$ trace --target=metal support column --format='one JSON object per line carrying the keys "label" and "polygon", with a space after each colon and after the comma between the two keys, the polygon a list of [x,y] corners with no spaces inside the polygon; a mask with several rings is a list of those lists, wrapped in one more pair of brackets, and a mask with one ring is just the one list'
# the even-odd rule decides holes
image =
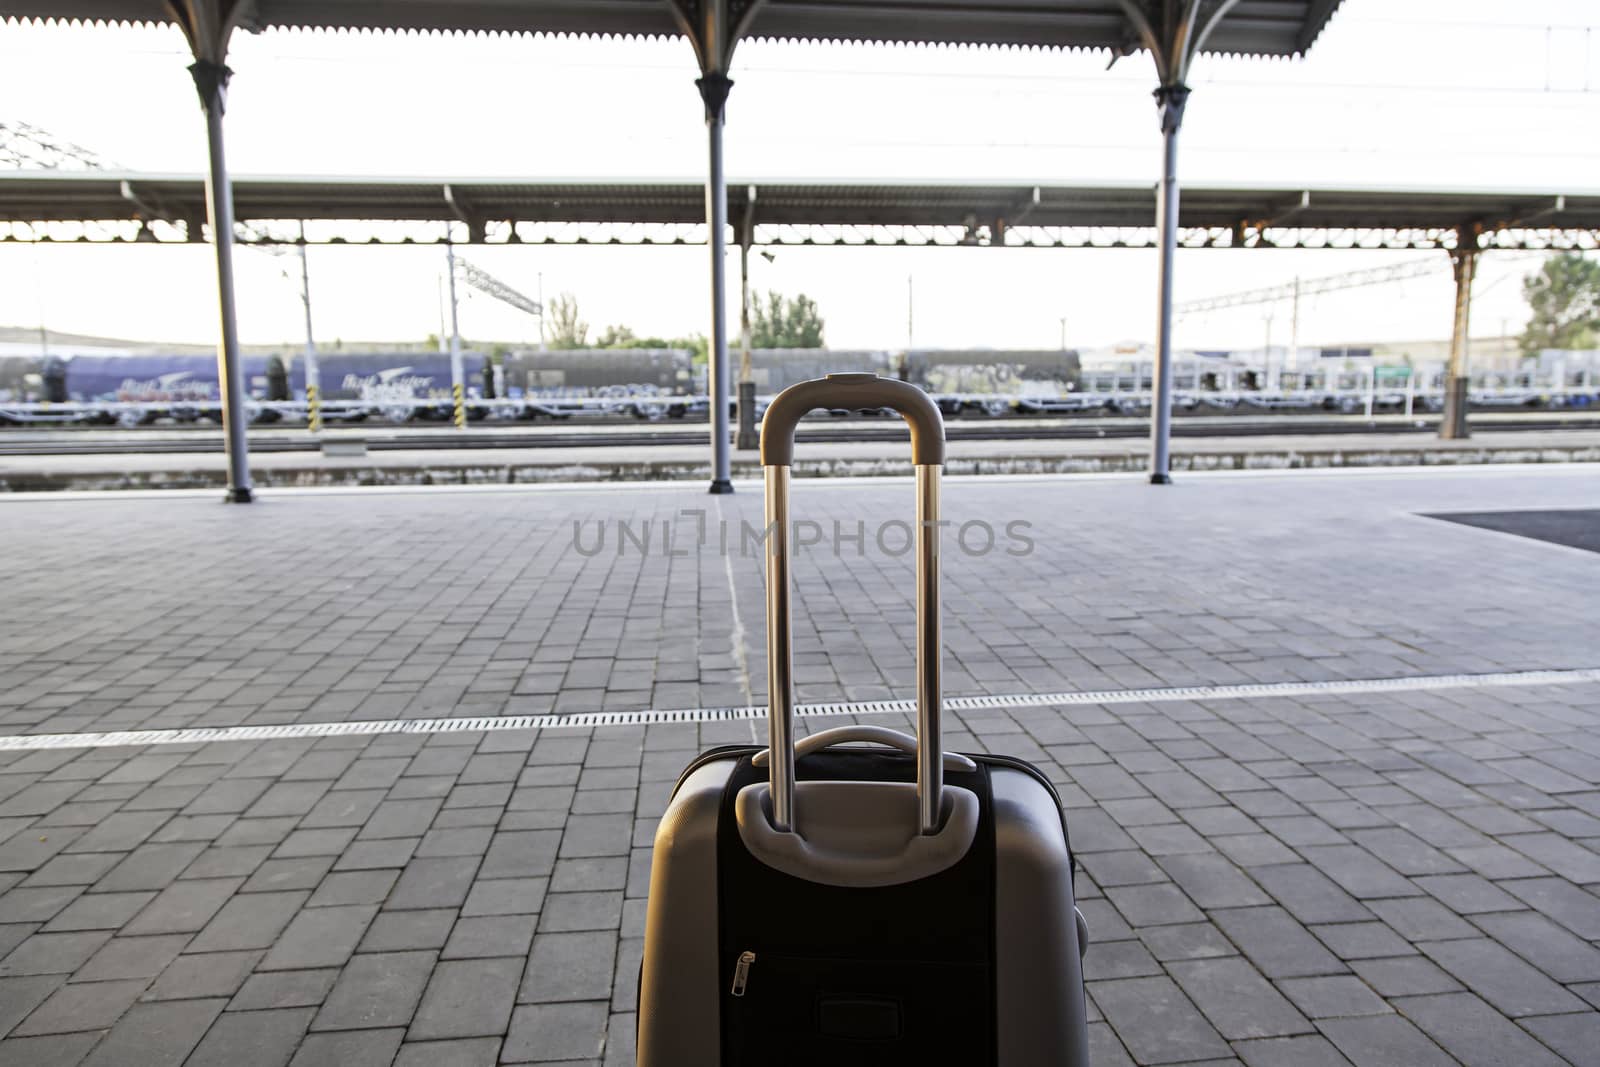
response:
{"label": "metal support column", "polygon": [[209,167],[206,184],[208,219],[216,255],[221,329],[218,351],[218,365],[229,482],[224,500],[235,503],[249,503],[253,498],[249,467],[243,383],[240,367],[232,254],[234,239],[232,191],[224,153],[223,126],[226,88],[232,71],[221,63],[201,59],[189,67],[206,117],[209,152]]}
{"label": "metal support column", "polygon": [[1451,252],[1456,287],[1453,326],[1445,384],[1444,411],[1440,426],[1440,438],[1445,439],[1467,439],[1470,435],[1467,418],[1469,373],[1468,362],[1468,340],[1470,321],[1471,290],[1479,251],[1476,230],[1459,229],[1455,249]]}
{"label": "metal support column", "polygon": [[729,442],[729,386],[726,311],[726,245],[727,211],[726,180],[723,162],[723,132],[726,100],[733,83],[724,73],[708,72],[695,82],[705,103],[709,153],[708,179],[706,188],[708,237],[711,259],[711,332],[708,354],[707,384],[711,410],[712,478],[709,490],[713,495],[731,493]]}
{"label": "metal support column", "polygon": [[738,387],[738,425],[736,447],[741,450],[753,450],[759,447],[759,437],[755,425],[756,387],[753,378],[752,353],[752,337],[750,317],[749,255],[750,247],[748,228],[741,235],[740,252],[741,304],[741,363]]}
{"label": "metal support column", "polygon": [[1158,329],[1152,388],[1152,441],[1149,479],[1152,484],[1170,484],[1169,455],[1172,403],[1171,358],[1172,349],[1174,265],[1179,211],[1179,189],[1177,177],[1177,142],[1189,89],[1180,83],[1159,88],[1155,94],[1160,113],[1163,138],[1163,175],[1158,194],[1158,224],[1160,247],[1158,294]]}
{"label": "metal support column", "polygon": [[320,375],[314,336],[309,277],[308,254],[303,223],[300,234],[299,251],[302,279],[302,299],[304,310],[306,330],[305,357],[305,373],[308,431],[314,435],[322,430]]}
{"label": "metal support column", "polygon": [[450,353],[452,392],[452,420],[458,430],[465,430],[467,423],[464,402],[464,371],[458,320],[458,307],[456,285],[456,264],[452,241],[447,238],[447,266],[450,319]]}

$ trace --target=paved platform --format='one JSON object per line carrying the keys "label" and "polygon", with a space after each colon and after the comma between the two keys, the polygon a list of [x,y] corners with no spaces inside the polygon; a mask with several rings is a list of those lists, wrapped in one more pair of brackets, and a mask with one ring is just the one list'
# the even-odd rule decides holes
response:
{"label": "paved platform", "polygon": [[[710,481],[708,444],[648,444],[632,447],[568,445],[519,448],[384,450],[361,456],[330,456],[300,452],[262,452],[251,456],[252,475],[256,486],[277,487],[520,484],[654,480]],[[1419,433],[1350,433],[1175,437],[1171,444],[1171,469],[1183,471],[1600,462],[1600,429],[1480,431],[1468,440],[1445,441]],[[153,454],[0,455],[0,492],[117,489],[121,490],[224,487],[227,462],[222,454],[157,453]],[[950,441],[947,466],[953,474],[1137,473],[1149,467],[1149,440],[1140,438]],[[807,442],[797,451],[796,477],[910,475],[909,453],[903,442]],[[731,464],[734,477],[760,477],[759,459],[755,451],[734,451]]]}
{"label": "paved platform", "polygon": [[[703,711],[765,700],[760,557],[739,552],[739,522],[760,523],[754,485],[723,499],[668,486],[269,493],[251,507],[222,507],[212,493],[0,498],[0,735],[35,748],[0,750],[0,1065],[631,1064],[636,972],[654,826],[679,768],[703,745],[760,738],[758,720]],[[1441,471],[1189,476],[1162,490],[1125,478],[951,478],[946,487],[947,691],[969,700],[947,717],[951,744],[1032,758],[1059,784],[1081,862],[1096,1064],[1583,1065],[1600,1042],[1600,689],[1591,675],[1518,674],[1600,667],[1599,554],[1420,514],[1600,507],[1600,480],[1579,466]],[[797,675],[803,700],[846,702],[804,725],[897,721],[869,704],[911,689],[911,563],[891,522],[910,510],[910,487],[863,479],[797,483],[795,516],[819,520],[822,544],[797,564]],[[324,736],[106,746],[88,732],[235,726],[302,728]],[[614,723],[644,708],[697,710],[683,722]],[[393,721],[426,718],[471,727],[402,733]],[[539,729],[489,729],[523,715],[558,716]],[[730,523],[732,551],[719,552],[719,521]]]}

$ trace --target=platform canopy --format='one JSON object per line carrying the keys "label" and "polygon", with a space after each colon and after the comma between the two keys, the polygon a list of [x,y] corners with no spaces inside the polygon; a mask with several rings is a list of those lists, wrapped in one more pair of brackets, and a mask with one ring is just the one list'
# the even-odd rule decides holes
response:
{"label": "platform canopy", "polygon": [[[770,0],[753,6],[748,0],[732,0],[729,5],[736,20],[753,7],[744,36],[749,38],[1002,45],[1132,52],[1139,44],[1120,0]],[[240,24],[247,29],[294,28],[512,33],[568,33],[626,36],[677,36],[682,32],[674,6],[692,20],[700,4],[692,0],[517,0],[254,0]],[[1315,41],[1340,0],[1238,0],[1205,43],[1205,52],[1281,56],[1303,53]],[[114,22],[162,23],[172,19],[163,0],[8,0],[0,5],[0,15]]]}
{"label": "platform canopy", "polygon": [[[1148,244],[1156,191],[1145,183],[1053,185],[935,183],[729,182],[729,218],[755,226],[754,243],[891,244],[985,243],[1017,246],[1097,243],[1057,240],[1057,230],[1127,230],[1102,242],[1133,246]],[[1193,186],[1185,191],[1181,221],[1188,243],[1228,246],[1303,244],[1310,234],[1392,235],[1414,248],[1453,238],[1459,227],[1481,228],[1490,247],[1549,247],[1552,235],[1566,234],[1569,244],[1594,247],[1575,236],[1600,234],[1600,191],[1333,188],[1305,190],[1287,186]],[[704,226],[704,186],[695,182],[613,180],[516,182],[499,179],[388,179],[321,177],[237,177],[233,187],[236,218],[254,224],[291,221],[460,222],[470,241],[499,243],[510,238],[510,226],[557,224]],[[168,239],[197,238],[206,207],[203,177],[94,171],[0,172],[0,223],[168,221],[186,223],[187,233],[171,232]],[[645,234],[601,236],[590,239],[637,243],[674,243],[692,238]],[[139,231],[112,231],[53,236],[57,240],[128,240]],[[905,228],[943,229],[943,239],[907,237]],[[584,237],[527,234],[520,239],[568,241]],[[258,224],[255,236],[271,238],[273,228]],[[0,235],[25,241],[35,234],[4,233]]]}

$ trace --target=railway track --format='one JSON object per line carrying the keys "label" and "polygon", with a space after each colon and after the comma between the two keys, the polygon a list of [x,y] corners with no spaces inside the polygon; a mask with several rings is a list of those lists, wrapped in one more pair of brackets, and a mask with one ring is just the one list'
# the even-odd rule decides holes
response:
{"label": "railway track", "polygon": [[[698,444],[707,440],[705,424],[619,426],[596,423],[582,426],[474,426],[464,433],[452,429],[342,428],[327,431],[319,441],[302,429],[252,428],[249,447],[256,453],[316,452],[324,441],[362,443],[368,451],[458,450],[518,448],[621,447]],[[224,447],[220,430],[158,427],[126,430],[0,430],[0,456],[186,453],[219,453]],[[1173,420],[1175,437],[1268,436],[1286,434],[1423,434],[1437,432],[1437,417],[1313,415],[1236,416],[1193,416]],[[1141,418],[990,419],[949,421],[947,439],[954,441],[1114,439],[1147,436],[1149,422]],[[905,436],[905,427],[890,419],[809,419],[801,425],[799,439],[821,443],[899,440]],[[1552,413],[1474,414],[1473,424],[1499,431],[1600,428],[1600,414]]]}

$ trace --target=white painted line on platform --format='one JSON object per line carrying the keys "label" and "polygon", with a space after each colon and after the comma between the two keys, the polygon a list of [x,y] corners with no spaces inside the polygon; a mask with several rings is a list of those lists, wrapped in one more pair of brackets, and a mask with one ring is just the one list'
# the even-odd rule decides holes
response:
{"label": "white painted line on platform", "polygon": [[[491,717],[372,720],[227,727],[0,736],[0,751],[17,751],[278,740],[384,734],[431,734],[457,732],[581,728],[743,721],[765,719],[765,707],[734,707],[523,715]],[[1524,688],[1600,682],[1600,668],[1301,682],[946,697],[943,708],[956,712],[1070,705],[1100,705],[1298,697],[1315,697],[1461,689]],[[915,714],[915,701],[904,699],[799,705],[796,714],[803,717]]]}

